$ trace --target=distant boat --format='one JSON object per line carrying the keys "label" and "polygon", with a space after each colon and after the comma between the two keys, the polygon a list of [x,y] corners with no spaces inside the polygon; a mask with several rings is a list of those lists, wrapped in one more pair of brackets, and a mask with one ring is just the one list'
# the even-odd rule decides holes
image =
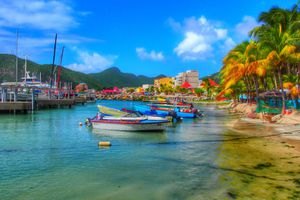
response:
{"label": "distant boat", "polygon": [[20,84],[23,86],[27,86],[42,88],[48,88],[51,86],[48,84],[42,83],[41,80],[41,76],[40,74],[40,78],[39,80],[33,72],[31,76],[30,75],[30,71],[27,71],[27,58],[25,58],[24,72],[24,74],[25,72],[24,77],[21,78],[22,80]]}
{"label": "distant boat", "polygon": [[27,58],[25,58],[24,72],[24,76],[22,77],[20,82],[5,82],[0,84],[3,86],[15,86],[17,84],[19,86],[27,87],[44,88],[50,88],[50,85],[45,83],[42,83],[41,80],[41,73],[39,80],[37,77],[33,72],[31,76],[30,73],[30,71],[27,71]]}

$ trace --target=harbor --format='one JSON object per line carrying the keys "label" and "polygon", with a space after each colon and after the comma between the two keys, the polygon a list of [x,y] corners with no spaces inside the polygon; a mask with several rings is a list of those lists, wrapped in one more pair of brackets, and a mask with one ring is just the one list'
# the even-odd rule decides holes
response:
{"label": "harbor", "polygon": [[300,0],[284,1],[280,0],[268,1],[254,0],[250,2],[217,0],[211,1],[188,0],[182,1],[93,1],[88,3],[77,0],[58,1],[54,0],[17,1],[1,0],[0,5],[0,187],[0,200],[185,200],[300,200]]}
{"label": "harbor", "polygon": [[[282,143],[282,141],[270,140],[269,136],[275,134],[270,128],[244,123],[236,124],[235,128],[226,126],[233,120],[237,120],[238,116],[230,114],[223,110],[218,110],[216,106],[196,107],[205,111],[206,117],[202,119],[186,119],[181,122],[168,126],[165,132],[149,133],[100,130],[94,130],[85,126],[78,126],[79,122],[96,113],[98,104],[118,108],[132,108],[136,105],[144,105],[144,102],[120,101],[111,101],[103,100],[70,109],[66,108],[47,110],[39,110],[36,114],[0,116],[3,129],[0,133],[1,159],[0,167],[3,171],[0,181],[1,199],[25,199],[30,198],[53,199],[63,199],[75,196],[81,199],[89,199],[108,198],[119,199],[142,198],[150,194],[156,199],[171,199],[175,198],[200,199],[225,199],[233,195],[241,199],[254,195],[257,199],[271,197],[275,194],[284,198],[297,194],[297,184],[294,180],[299,180],[298,167],[298,152],[288,143]],[[110,141],[112,147],[98,147],[99,141]],[[254,147],[256,154],[248,154]],[[281,152],[279,157],[271,152]],[[256,137],[251,137],[253,132],[257,133]],[[235,148],[242,149],[237,152]]]}
{"label": "harbor", "polygon": [[[32,112],[36,110],[54,108],[59,108],[66,107],[70,108],[76,104],[84,104],[88,101],[86,98],[76,97],[68,95],[65,97],[52,99],[47,96],[40,96],[35,93],[36,87],[22,87],[18,86],[16,87],[12,86],[6,87],[4,86],[0,86],[0,97],[1,95],[0,102],[0,113],[8,113],[6,112],[13,113],[19,112],[24,113]],[[18,93],[17,90],[26,90],[28,94],[21,96],[23,97],[18,97]],[[14,91],[8,93],[6,91]],[[41,91],[39,88],[39,94]]]}

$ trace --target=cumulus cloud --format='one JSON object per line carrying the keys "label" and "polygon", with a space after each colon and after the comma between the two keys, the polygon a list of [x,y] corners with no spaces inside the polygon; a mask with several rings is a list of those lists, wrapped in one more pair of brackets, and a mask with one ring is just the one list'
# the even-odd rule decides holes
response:
{"label": "cumulus cloud", "polygon": [[72,14],[74,12],[72,8],[62,2],[58,1],[51,1],[35,0],[31,1],[23,0],[2,0],[0,3],[0,25],[4,27],[18,27],[20,26],[33,28],[43,30],[58,30],[60,31],[67,30],[72,27],[76,27],[78,24],[75,20]]}
{"label": "cumulus cloud", "polygon": [[260,25],[253,17],[249,16],[244,16],[242,22],[238,23],[235,28],[236,35],[240,38],[238,39],[244,39],[248,37],[248,35],[249,31],[253,29],[255,27]]}
{"label": "cumulus cloud", "polygon": [[95,52],[91,53],[90,53],[86,51],[82,51],[76,48],[75,49],[75,50],[78,56],[78,63],[74,63],[66,66],[66,67],[76,71],[87,73],[99,72],[109,67],[111,67],[117,58],[117,56],[113,55],[107,55],[105,56]]}
{"label": "cumulus cloud", "polygon": [[164,56],[162,52],[156,52],[152,50],[151,52],[147,52],[145,48],[136,48],[136,52],[139,58],[141,59],[145,59],[145,60],[147,59],[155,61],[160,61],[164,60]]}
{"label": "cumulus cloud", "polygon": [[174,50],[177,54],[180,58],[181,57],[185,60],[195,60],[207,57],[209,56],[213,49],[210,43],[206,42],[205,40],[205,36],[192,32],[188,32],[185,34],[185,38]]}
{"label": "cumulus cloud", "polygon": [[227,43],[229,38],[227,29],[222,27],[220,22],[209,20],[204,16],[197,18],[193,17],[186,19],[181,25],[174,21],[170,20],[168,21],[173,23],[169,24],[174,28],[178,29],[180,28],[184,36],[184,38],[177,46],[174,51],[178,56],[184,60],[203,60],[208,58],[213,57],[213,53],[216,49],[222,47],[227,40]]}

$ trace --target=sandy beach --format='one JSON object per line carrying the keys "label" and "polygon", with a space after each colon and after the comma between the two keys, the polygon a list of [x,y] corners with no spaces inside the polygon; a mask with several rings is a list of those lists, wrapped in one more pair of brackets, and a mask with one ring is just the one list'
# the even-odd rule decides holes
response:
{"label": "sandy beach", "polygon": [[[299,199],[299,186],[300,146],[299,133],[300,125],[289,126],[281,124],[274,124],[257,119],[240,118],[229,121],[225,125],[231,131],[236,133],[240,137],[239,141],[229,143],[225,143],[221,146],[220,151],[235,155],[235,156],[229,159],[221,159],[220,163],[221,167],[231,169],[226,177],[222,177],[224,181],[232,184],[232,189],[231,194],[239,199],[271,199],[275,197],[278,199]],[[235,176],[236,173],[240,173],[240,176]]]}

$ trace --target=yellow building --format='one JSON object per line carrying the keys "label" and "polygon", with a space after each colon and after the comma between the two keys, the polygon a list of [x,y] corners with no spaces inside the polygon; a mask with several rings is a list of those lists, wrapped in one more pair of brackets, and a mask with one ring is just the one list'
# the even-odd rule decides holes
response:
{"label": "yellow building", "polygon": [[168,87],[173,87],[173,82],[172,78],[168,77],[164,77],[166,78],[155,79],[154,82],[154,87],[159,88],[160,88],[161,85],[170,86]]}
{"label": "yellow building", "polygon": [[143,93],[144,91],[145,90],[141,87],[139,87],[135,89],[135,92],[139,93]]}

